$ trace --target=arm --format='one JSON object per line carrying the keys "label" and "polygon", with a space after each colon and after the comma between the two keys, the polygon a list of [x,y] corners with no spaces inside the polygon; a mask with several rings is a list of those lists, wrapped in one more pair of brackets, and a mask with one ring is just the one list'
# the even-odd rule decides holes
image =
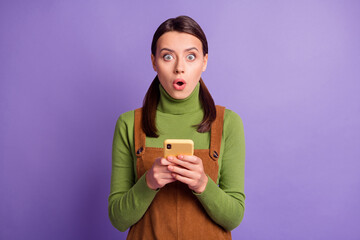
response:
{"label": "arm", "polygon": [[241,223],[244,213],[245,205],[244,182],[245,143],[243,124],[241,118],[234,112],[227,110],[229,112],[225,116],[223,137],[225,138],[223,144],[225,145],[222,151],[222,159],[219,180],[219,186],[209,178],[205,190],[200,194],[194,193],[202,204],[209,215],[214,221],[229,231],[234,229]]}
{"label": "arm", "polygon": [[112,164],[111,185],[110,194],[108,200],[108,208],[110,221],[114,227],[121,231],[124,231],[137,222],[144,214],[154,198],[157,192],[149,188],[146,183],[145,174],[135,183],[135,179],[134,162],[136,158],[133,154],[133,125],[134,117],[133,110],[120,116],[116,124],[113,141],[112,154]]}

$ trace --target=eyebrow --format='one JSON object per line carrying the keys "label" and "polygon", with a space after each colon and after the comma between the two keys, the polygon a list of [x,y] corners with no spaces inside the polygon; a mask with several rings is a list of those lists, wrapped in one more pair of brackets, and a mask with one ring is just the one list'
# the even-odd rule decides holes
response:
{"label": "eyebrow", "polygon": [[[195,50],[199,52],[197,48],[196,47],[192,47],[184,50],[186,53],[186,51]],[[165,50],[172,52],[176,52],[174,50],[167,48],[162,48],[160,51],[160,52],[164,50]]]}

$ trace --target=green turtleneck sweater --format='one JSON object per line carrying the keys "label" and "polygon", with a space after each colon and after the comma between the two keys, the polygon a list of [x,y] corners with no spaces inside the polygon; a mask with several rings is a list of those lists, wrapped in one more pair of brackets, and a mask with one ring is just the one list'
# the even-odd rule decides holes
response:
{"label": "green turtleneck sweater", "polygon": [[[245,204],[244,185],[244,173],[245,147],[243,126],[241,118],[231,110],[225,109],[224,123],[219,160],[219,174],[217,183],[209,178],[205,191],[200,194],[194,193],[210,217],[218,224],[229,231],[238,226],[243,218]],[[144,214],[158,192],[147,187],[145,173],[138,181],[136,174],[136,159],[134,145],[134,110],[121,114],[116,123],[113,141],[111,186],[109,198],[109,216],[112,224],[120,231],[124,231],[137,222]],[[156,114],[156,124],[160,136],[156,138],[146,137],[146,147],[155,147],[162,148],[164,139],[193,139],[195,149],[208,149],[210,145],[210,132],[200,134],[193,125],[200,123],[203,117],[203,112],[199,98],[199,83],[189,97],[180,100],[172,98],[160,84],[160,99]]]}

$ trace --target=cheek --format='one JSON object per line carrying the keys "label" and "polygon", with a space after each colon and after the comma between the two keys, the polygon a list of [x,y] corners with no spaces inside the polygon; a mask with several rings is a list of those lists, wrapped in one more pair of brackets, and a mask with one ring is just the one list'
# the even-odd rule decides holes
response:
{"label": "cheek", "polygon": [[157,63],[158,69],[157,67],[158,72],[165,73],[165,74],[171,71],[172,71],[172,65],[170,63],[166,63],[162,61],[160,61]]}
{"label": "cheek", "polygon": [[203,70],[203,65],[200,61],[199,63],[191,67],[191,70],[192,74],[197,75],[201,74]]}

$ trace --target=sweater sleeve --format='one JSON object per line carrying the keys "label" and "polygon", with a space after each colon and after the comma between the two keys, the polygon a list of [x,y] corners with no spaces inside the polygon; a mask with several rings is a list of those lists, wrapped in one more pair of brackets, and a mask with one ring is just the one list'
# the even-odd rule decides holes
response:
{"label": "sweater sleeve", "polygon": [[108,209],[110,221],[114,227],[121,231],[125,231],[142,217],[156,195],[157,191],[148,188],[145,178],[145,174],[136,182],[135,182],[134,159],[136,159],[133,153],[133,130],[129,130],[129,128],[133,129],[133,121],[134,119],[133,110],[120,116],[116,124],[113,140],[112,155],[112,167],[110,193],[108,200]]}
{"label": "sweater sleeve", "polygon": [[224,139],[223,144],[225,145],[223,149],[219,182],[219,187],[210,177],[205,191],[200,194],[194,193],[204,207],[209,216],[218,224],[222,226],[226,230],[230,231],[237,227],[241,222],[243,218],[245,206],[244,181],[245,144],[245,141],[243,125],[241,118],[234,112],[227,110],[228,114],[225,114],[223,136]]}

